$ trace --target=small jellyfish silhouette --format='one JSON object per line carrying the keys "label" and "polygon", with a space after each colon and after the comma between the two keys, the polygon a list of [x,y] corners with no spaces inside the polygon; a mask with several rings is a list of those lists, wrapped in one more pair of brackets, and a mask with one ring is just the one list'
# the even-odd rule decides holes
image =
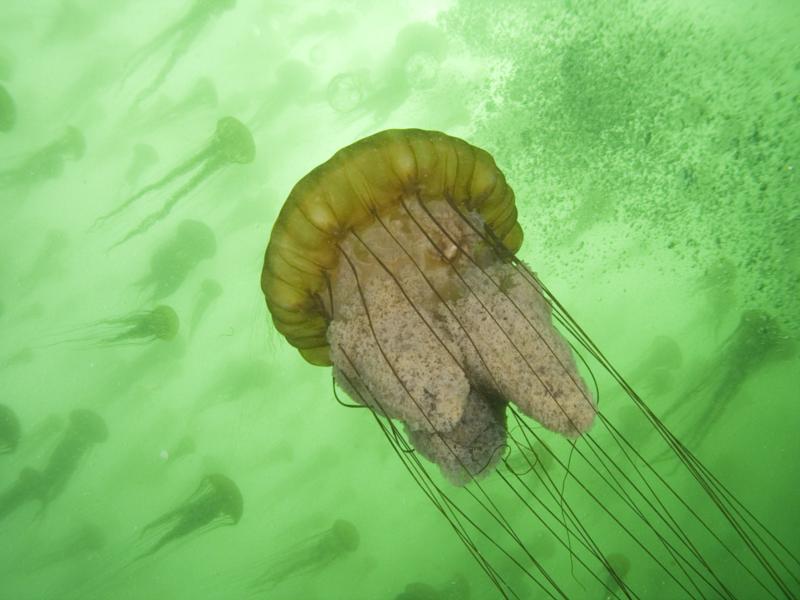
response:
{"label": "small jellyfish silhouette", "polygon": [[156,537],[150,548],[138,556],[135,561],[156,553],[169,543],[193,534],[200,534],[222,526],[231,526],[237,524],[241,518],[243,510],[243,497],[237,485],[229,478],[220,474],[212,474],[204,477],[194,493],[177,507],[149,523],[143,529],[141,535],[144,543]]}
{"label": "small jellyfish silhouette", "polygon": [[21,435],[21,428],[19,420],[14,411],[9,407],[0,403],[0,455],[14,453],[19,444]]}
{"label": "small jellyfish silhouette", "polygon": [[782,328],[779,320],[765,311],[757,309],[749,309],[742,312],[738,325],[707,363],[703,365],[696,381],[689,384],[688,388],[664,414],[663,419],[669,418],[678,411],[691,404],[691,432],[682,439],[691,448],[698,445],[738,394],[747,380],[768,365],[793,358],[797,353],[797,345]]}
{"label": "small jellyfish silhouette", "polygon": [[85,344],[95,347],[105,347],[121,345],[136,345],[147,344],[154,341],[171,341],[177,336],[180,322],[177,313],[168,305],[159,305],[152,309],[137,311],[120,316],[101,320],[79,327],[80,334],[57,341],[49,345],[72,344]]}
{"label": "small jellyfish silhouette", "polygon": [[607,554],[605,560],[608,566],[608,575],[603,596],[603,600],[608,600],[618,597],[618,592],[624,588],[623,582],[631,569],[630,561],[627,556],[617,553]]}
{"label": "small jellyfish silhouette", "polygon": [[201,262],[214,256],[216,252],[216,238],[212,230],[204,223],[194,220],[184,220],[179,224],[174,233],[158,246],[151,257],[147,274],[135,283],[141,292],[147,295],[150,301],[159,301],[171,295],[177,291],[189,275]]}
{"label": "small jellyfish silhouette", "polygon": [[159,162],[159,157],[157,151],[151,146],[147,144],[136,144],[133,149],[131,160],[125,174],[125,181],[128,186],[135,186],[143,174]]}
{"label": "small jellyfish silhouette", "polygon": [[406,585],[404,591],[395,596],[395,600],[469,600],[470,596],[470,587],[464,576],[458,575],[445,583],[443,586],[436,587],[422,582],[414,582]]}
{"label": "small jellyfish silhouette", "polygon": [[291,578],[316,573],[357,550],[360,543],[360,535],[355,525],[347,520],[338,519],[326,530],[300,541],[283,551],[280,557],[272,560],[265,569],[252,583],[252,588],[259,591],[271,589]]}
{"label": "small jellyfish silhouette", "polygon": [[194,306],[191,314],[189,327],[191,335],[195,332],[209,309],[218,299],[222,294],[223,290],[221,285],[215,279],[206,279],[200,284],[200,289],[196,297]]}
{"label": "small jellyfish silhouette", "polygon": [[69,126],[62,136],[24,158],[16,167],[0,172],[0,188],[31,186],[60,176],[63,171],[65,160],[77,161],[85,154],[85,141],[82,133],[77,128]]}
{"label": "small jellyfish silhouette", "polygon": [[7,89],[2,85],[0,85],[0,133],[5,133],[11,131],[16,123],[17,115],[16,106],[13,99]]}
{"label": "small jellyfish silhouette", "polygon": [[[438,77],[439,68],[447,53],[447,38],[439,28],[427,23],[411,23],[398,32],[394,46],[375,75],[365,80],[363,73],[352,71],[333,78],[328,87],[328,100],[337,111],[349,110],[351,121],[367,116],[371,118],[370,129],[379,126],[407,101],[414,91],[428,89],[434,85]],[[357,96],[359,102],[350,109],[346,109]],[[371,79],[371,84],[366,83]]]}
{"label": "small jellyfish silhouette", "polygon": [[109,434],[107,426],[102,417],[93,411],[85,409],[77,409],[70,412],[68,425],[59,442],[53,450],[46,465],[42,471],[41,476],[45,491],[45,504],[50,503],[62,493],[78,469],[82,460],[95,445],[105,442]]}
{"label": "small jellyfish silhouette", "polygon": [[25,467],[21,470],[15,483],[0,494],[0,522],[19,508],[28,503],[34,501],[39,501],[43,506],[46,501],[46,493],[47,487],[41,473],[34,469]]}
{"label": "small jellyfish silhouette", "polygon": [[236,6],[236,0],[193,0],[192,4],[186,13],[180,18],[169,25],[137,51],[129,63],[123,82],[146,62],[165,47],[172,46],[164,63],[150,83],[141,90],[134,100],[133,106],[137,107],[159,89],[181,58],[188,52],[200,33],[212,19]]}
{"label": "small jellyfish silhouette", "polygon": [[177,202],[208,178],[227,165],[252,163],[255,156],[255,144],[251,133],[245,125],[233,117],[224,117],[218,121],[215,133],[205,148],[154,183],[147,185],[131,196],[115,209],[99,218],[95,224],[99,224],[116,215],[144,196],[158,190],[172,181],[196,169],[196,173],[189,178],[182,186],[167,198],[161,209],[147,216],[123,238],[111,247],[118,246],[132,238],[145,232],[168,215]]}
{"label": "small jellyfish silhouette", "polygon": [[[292,189],[274,225],[266,249],[261,284],[274,325],[311,365],[332,366],[333,381],[376,423],[403,466],[455,532],[502,598],[583,597],[586,588],[578,579],[591,579],[618,597],[645,597],[635,582],[606,580],[616,569],[601,554],[608,544],[625,538],[660,583],[664,597],[729,596],[732,589],[790,597],[800,562],[672,433],[616,369],[536,274],[516,254],[524,240],[513,192],[489,153],[438,131],[387,130],[353,143],[304,176]],[[594,399],[601,397],[638,410],[653,442],[676,456],[681,470],[668,472],[638,452]],[[530,487],[523,472],[496,467],[507,453],[510,438],[513,452],[521,446],[546,453],[554,471]],[[540,532],[558,549],[559,564],[537,559]],[[266,585],[293,571],[276,566],[262,578]],[[436,465],[446,481],[430,470],[424,458]]]}

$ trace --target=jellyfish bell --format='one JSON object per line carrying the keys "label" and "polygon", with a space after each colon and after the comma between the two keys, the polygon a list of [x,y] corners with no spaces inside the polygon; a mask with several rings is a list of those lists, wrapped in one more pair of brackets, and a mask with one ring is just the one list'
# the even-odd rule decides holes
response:
{"label": "jellyfish bell", "polygon": [[2,85],[0,85],[0,132],[5,133],[13,129],[17,119],[17,114],[16,105],[8,90]]}
{"label": "jellyfish bell", "polygon": [[[617,573],[602,554],[609,539],[623,538],[648,564],[646,582],[657,582],[663,595],[730,595],[729,590],[757,588],[787,594],[800,562],[670,431],[623,378],[535,273],[515,255],[523,243],[513,191],[488,153],[444,133],[418,130],[386,130],[350,145],[296,183],[274,224],[265,254],[261,285],[275,328],[313,365],[332,366],[334,380],[359,406],[366,407],[414,481],[438,508],[501,596],[518,598],[540,589],[551,597],[576,597],[579,578],[564,578],[537,559],[530,532],[546,530],[573,571],[618,595],[647,597],[649,590],[614,578],[620,592],[610,590],[606,576]],[[601,395],[635,406],[655,439],[679,460],[680,474],[670,474],[648,460],[619,431],[596,400]],[[548,449],[558,476],[537,472],[540,493],[511,471],[496,468],[507,445],[532,447],[547,437],[569,447],[569,457]],[[453,486],[430,474],[419,454],[436,464]],[[741,553],[722,539],[731,535],[746,548]],[[280,581],[282,567],[262,581]],[[521,572],[525,586],[518,588],[512,576]],[[595,393],[590,393],[583,374],[590,375]],[[580,350],[580,370],[572,349]],[[594,377],[593,366],[608,377]],[[731,571],[731,560],[743,568]]]}
{"label": "jellyfish bell", "polygon": [[69,415],[68,433],[76,436],[88,443],[93,444],[104,443],[108,438],[109,432],[106,424],[103,418],[94,411],[86,409],[74,409]]}
{"label": "jellyfish bell", "polygon": [[251,132],[242,122],[235,118],[228,116],[218,120],[215,136],[215,142],[218,146],[218,150],[221,157],[225,162],[241,164],[249,164],[255,159],[255,143]]}
{"label": "jellyfish bell", "polygon": [[68,126],[61,139],[57,142],[64,155],[72,160],[79,160],[84,156],[86,148],[85,138],[82,132],[77,128],[73,126]]}
{"label": "jellyfish bell", "polygon": [[0,403],[0,454],[9,454],[15,452],[19,444],[21,435],[21,426],[18,418],[14,411],[6,405]]}

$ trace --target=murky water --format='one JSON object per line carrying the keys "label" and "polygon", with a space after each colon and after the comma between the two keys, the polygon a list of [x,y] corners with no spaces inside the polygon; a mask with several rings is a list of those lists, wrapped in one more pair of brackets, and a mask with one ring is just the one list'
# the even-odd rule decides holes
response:
{"label": "murky water", "polygon": [[[487,598],[790,598],[800,596],[798,390],[800,364],[800,5],[790,2],[507,1],[271,2],[264,0],[176,0],[167,3],[9,0],[0,7],[0,572],[0,598],[482,599]],[[339,150],[382,129],[437,130],[486,151],[513,190],[524,241],[518,251],[508,222],[471,211],[482,196],[453,162],[415,148],[409,184],[395,190],[375,155],[341,168],[357,182],[350,188],[320,177],[320,194],[291,194],[312,206],[336,206],[345,221],[386,200],[385,231],[323,229],[287,238],[309,272],[291,282],[314,302],[275,316],[277,326],[302,318],[301,334],[285,339],[272,322],[259,281],[274,222],[296,183]],[[573,439],[525,415],[546,410],[508,382],[529,368],[547,392],[572,380],[593,426]],[[532,360],[487,358],[492,334],[466,301],[474,295],[521,342],[541,333],[559,369],[532,350]],[[414,203],[435,187],[439,180],[460,209],[451,243]],[[349,261],[370,279],[343,291],[312,288]],[[327,326],[338,316],[369,341],[328,351]],[[373,143],[396,174],[409,164],[390,143]],[[516,318],[503,311],[523,286],[536,293]],[[384,376],[400,382],[396,396],[372,393]],[[331,367],[310,365],[289,341],[315,364],[335,357],[339,387],[334,396]],[[433,237],[415,242],[405,210]],[[550,347],[564,336],[574,357]],[[416,397],[435,400],[415,418]],[[416,352],[428,330],[428,346],[449,352]],[[475,321],[462,340],[462,318]]]}

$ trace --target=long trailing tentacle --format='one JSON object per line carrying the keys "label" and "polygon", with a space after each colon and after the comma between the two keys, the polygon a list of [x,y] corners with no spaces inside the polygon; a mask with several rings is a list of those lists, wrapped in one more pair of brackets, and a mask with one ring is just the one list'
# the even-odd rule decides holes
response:
{"label": "long trailing tentacle", "polygon": [[139,199],[150,192],[155,190],[193,169],[196,165],[206,160],[215,153],[213,146],[209,146],[174,169],[155,182],[144,187],[126,200],[120,205],[111,211],[97,218],[92,227],[97,227],[109,219],[115,216]]}
{"label": "long trailing tentacle", "polygon": [[131,230],[121,239],[116,243],[109,247],[109,250],[116,248],[132,238],[146,232],[154,225],[169,214],[176,203],[190,192],[207,178],[216,172],[225,163],[220,157],[212,155],[201,169],[187,182],[172,195],[164,204],[161,209],[148,215],[140,222],[138,226]]}

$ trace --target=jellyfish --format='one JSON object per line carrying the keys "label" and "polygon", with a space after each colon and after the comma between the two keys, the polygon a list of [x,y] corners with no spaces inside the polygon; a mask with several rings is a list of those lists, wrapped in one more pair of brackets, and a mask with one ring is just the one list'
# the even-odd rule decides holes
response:
{"label": "jellyfish", "polygon": [[19,508],[28,503],[37,500],[44,505],[46,498],[46,484],[40,472],[34,469],[26,467],[21,470],[15,483],[1,493],[0,491],[0,522]]}
{"label": "jellyfish", "polygon": [[40,183],[57,177],[62,173],[65,160],[79,160],[85,152],[85,141],[83,135],[77,128],[69,126],[62,136],[31,154],[20,162],[17,166],[0,172],[0,188],[6,188]]}
{"label": "jellyfish", "polygon": [[148,273],[135,283],[141,292],[146,293],[151,301],[159,301],[175,293],[198,264],[214,256],[216,252],[216,238],[212,230],[204,223],[194,220],[184,220],[177,227],[174,234],[157,247],[150,260]]}
{"label": "jellyfish", "polygon": [[136,311],[119,316],[100,320],[81,327],[81,334],[76,337],[68,337],[50,345],[85,343],[95,346],[102,347],[121,345],[136,345],[147,344],[154,341],[172,341],[177,336],[179,329],[179,318],[173,308],[167,305],[159,305],[152,309]]}
{"label": "jellyfish", "polygon": [[203,150],[168,173],[157,181],[141,189],[112,211],[100,217],[96,223],[101,223],[118,214],[143,196],[159,189],[173,180],[196,169],[196,173],[189,178],[182,186],[166,199],[161,209],[147,216],[121,240],[112,247],[116,247],[133,237],[141,234],[168,215],[176,203],[204,181],[228,164],[247,164],[253,162],[255,155],[255,147],[252,135],[245,125],[233,117],[224,117],[218,121],[216,130],[211,140]]}
{"label": "jellyfish", "polygon": [[0,454],[9,454],[15,452],[19,444],[21,433],[21,427],[18,418],[12,409],[3,404],[0,404]]}
{"label": "jellyfish", "polygon": [[68,425],[59,442],[53,450],[41,474],[44,490],[45,504],[50,503],[62,493],[77,470],[81,462],[86,455],[95,445],[105,442],[108,437],[108,428],[102,417],[93,411],[85,409],[77,409],[70,412]]}
{"label": "jellyfish", "polygon": [[[800,560],[679,441],[620,374],[532,269],[516,255],[523,241],[513,192],[489,153],[442,132],[410,129],[383,131],[353,143],[303,177],[292,189],[273,227],[265,253],[261,284],[274,326],[311,365],[331,366],[334,383],[353,399],[344,406],[370,416],[422,492],[429,498],[502,598],[577,597],[594,581],[616,597],[654,597],[650,586],[658,586],[658,597],[731,595],[731,588],[746,596],[763,590],[787,596],[799,578]],[[635,406],[658,442],[677,457],[681,470],[670,473],[638,451],[608,417],[622,404]],[[497,467],[508,449],[543,449],[552,459],[554,473],[536,468],[536,486],[531,486],[523,473]],[[606,583],[617,572],[606,556],[609,542],[619,549],[621,540],[642,559],[643,581]],[[564,570],[538,558],[532,542],[540,531],[555,543]],[[611,400],[611,412],[598,403],[601,396]]]}
{"label": "jellyfish", "polygon": [[367,85],[363,73],[355,72],[343,73],[344,77],[332,80],[328,88],[328,101],[338,110],[348,106],[349,100],[358,96],[359,102],[351,109],[351,118],[356,119],[370,114],[372,118],[371,128],[381,125],[408,99],[415,90],[425,90],[433,86],[437,80],[439,67],[447,52],[447,41],[443,32],[436,27],[427,23],[413,23],[403,28],[397,35],[394,46],[374,80],[374,85]]}
{"label": "jellyfish", "polygon": [[157,151],[151,146],[147,144],[136,144],[133,149],[133,154],[130,162],[125,174],[125,181],[127,185],[132,187],[136,185],[143,174],[159,162],[159,157]]}
{"label": "jellyfish", "polygon": [[304,576],[321,571],[336,561],[356,551],[359,547],[360,537],[358,530],[354,524],[344,519],[337,519],[328,529],[297,542],[282,552],[279,558],[272,559],[261,574],[252,582],[252,589],[260,591],[270,589],[293,577]]}
{"label": "jellyfish", "polygon": [[138,560],[154,554],[169,543],[195,533],[203,533],[219,527],[236,525],[241,518],[243,510],[243,498],[238,486],[229,478],[220,474],[212,474],[204,477],[193,494],[177,507],[149,523],[142,529],[141,538],[146,539],[156,538],[153,544],[134,560]]}
{"label": "jellyfish", "polygon": [[138,106],[159,89],[183,55],[187,53],[199,34],[212,19],[234,7],[237,0],[193,0],[192,4],[186,13],[180,18],[169,25],[136,52],[130,63],[125,76],[125,80],[144,63],[163,48],[171,45],[171,50],[166,60],[150,83],[138,93],[134,101],[134,107]]}
{"label": "jellyfish", "polygon": [[13,99],[6,88],[2,85],[0,85],[0,133],[5,133],[13,129],[16,122],[17,115],[16,106]]}
{"label": "jellyfish", "polygon": [[739,392],[745,382],[766,366],[776,362],[793,358],[797,352],[797,345],[782,328],[778,320],[767,312],[757,309],[749,309],[742,312],[738,325],[722,344],[708,364],[704,364],[696,382],[690,384],[688,388],[662,416],[663,420],[691,405],[691,431],[682,441],[691,448],[698,445]]}
{"label": "jellyfish", "polygon": [[191,315],[190,322],[190,332],[194,332],[197,328],[208,310],[217,300],[221,295],[223,290],[220,284],[216,280],[210,279],[205,279],[200,286]]}

